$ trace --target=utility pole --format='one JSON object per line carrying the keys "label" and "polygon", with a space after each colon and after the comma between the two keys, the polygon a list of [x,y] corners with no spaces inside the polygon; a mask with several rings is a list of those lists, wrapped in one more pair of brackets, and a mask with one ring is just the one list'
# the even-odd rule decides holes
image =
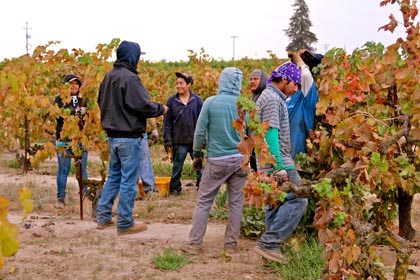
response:
{"label": "utility pole", "polygon": [[26,31],[26,54],[28,54],[30,49],[31,49],[32,46],[31,45],[29,42],[29,39],[31,39],[31,35],[29,34],[29,30],[31,29],[33,29],[28,27],[28,22],[26,22],[26,27],[22,28],[23,29]]}
{"label": "utility pole", "polygon": [[[29,121],[27,116],[25,112],[24,121],[24,135],[25,151],[23,169],[24,167],[24,173],[27,173],[29,169],[29,162],[30,164],[29,157],[30,142],[29,135]],[[26,29],[26,54],[28,54],[31,47],[29,43],[29,39],[31,38],[28,32],[29,28],[28,26],[28,22],[26,22],[26,27],[21,29]]]}
{"label": "utility pole", "polygon": [[237,36],[230,36],[233,40],[233,53],[232,60],[235,60],[235,39],[239,37]]}

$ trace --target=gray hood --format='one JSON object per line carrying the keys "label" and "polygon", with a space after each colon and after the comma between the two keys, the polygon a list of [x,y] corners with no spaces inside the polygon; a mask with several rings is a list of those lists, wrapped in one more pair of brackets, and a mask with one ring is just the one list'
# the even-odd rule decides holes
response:
{"label": "gray hood", "polygon": [[242,86],[242,80],[243,76],[242,72],[238,69],[234,67],[227,67],[225,68],[224,68],[220,75],[218,85],[218,95],[230,95],[239,96]]}

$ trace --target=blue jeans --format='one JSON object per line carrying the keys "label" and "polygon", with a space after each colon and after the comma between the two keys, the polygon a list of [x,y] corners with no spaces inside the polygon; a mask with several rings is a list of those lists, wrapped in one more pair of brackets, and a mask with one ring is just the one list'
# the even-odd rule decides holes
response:
{"label": "blue jeans", "polygon": [[[57,150],[58,167],[57,178],[57,198],[65,200],[66,194],[66,189],[67,179],[70,171],[71,165],[71,157],[65,157],[65,155],[73,155],[71,149],[65,149],[63,150]],[[88,177],[86,169],[87,164],[88,152],[82,152],[82,178],[87,179]]]}
{"label": "blue jeans", "polygon": [[142,140],[142,163],[140,167],[140,177],[142,181],[144,191],[147,193],[151,191],[153,192],[157,192],[157,189],[155,185],[155,179],[153,171],[152,166],[150,155],[150,151],[149,146],[148,139],[147,135],[145,135]]}
{"label": "blue jeans", "polygon": [[[170,184],[170,191],[181,192],[182,188],[181,179],[183,166],[187,155],[189,153],[192,160],[193,158],[193,154],[192,145],[173,145],[172,148],[172,158],[173,162],[172,173]],[[196,177],[197,183],[199,183],[201,179],[201,171],[196,173]]]}
{"label": "blue jeans", "polygon": [[[293,192],[289,192],[284,202],[279,204],[275,207],[271,207],[267,206],[266,211],[266,230],[259,240],[258,245],[266,249],[272,250],[276,250],[280,249],[281,244],[285,243],[290,235],[291,235],[298,225],[306,209],[308,202],[308,198],[297,198]],[[301,181],[301,179],[295,168],[291,170],[287,170],[289,180],[299,185]]]}
{"label": "blue jeans", "polygon": [[117,230],[125,230],[134,225],[133,210],[138,189],[139,173],[139,169],[142,159],[142,146],[141,144],[142,138],[112,138],[108,137],[108,141],[110,152],[109,173],[100,198],[98,202],[97,213],[97,224],[106,224],[110,222],[112,218],[112,211],[115,199],[119,194],[117,226]]}

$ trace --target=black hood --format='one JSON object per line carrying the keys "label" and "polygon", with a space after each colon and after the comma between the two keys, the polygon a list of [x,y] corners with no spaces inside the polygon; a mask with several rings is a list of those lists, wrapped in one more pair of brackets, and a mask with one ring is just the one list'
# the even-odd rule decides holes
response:
{"label": "black hood", "polygon": [[119,46],[117,50],[117,61],[124,62],[126,62],[135,67],[137,67],[137,65],[139,61],[141,53],[141,51],[140,47],[138,43],[126,41],[122,41]]}

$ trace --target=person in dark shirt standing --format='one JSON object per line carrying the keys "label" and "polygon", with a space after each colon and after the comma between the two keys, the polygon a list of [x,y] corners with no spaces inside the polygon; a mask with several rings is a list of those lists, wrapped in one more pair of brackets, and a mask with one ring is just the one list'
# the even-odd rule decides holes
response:
{"label": "person in dark shirt standing", "polygon": [[[165,151],[171,155],[173,163],[170,185],[170,194],[178,195],[182,192],[181,177],[184,163],[188,152],[193,160],[193,145],[194,133],[196,125],[203,103],[202,99],[190,89],[193,83],[193,79],[189,74],[176,72],[176,85],[177,93],[169,97],[167,104],[169,111],[164,118],[164,141]],[[201,171],[197,171],[197,179],[196,186],[199,187],[201,176]]]}
{"label": "person in dark shirt standing", "polygon": [[143,223],[134,223],[133,209],[138,189],[138,184],[142,159],[142,141],[146,132],[146,125],[147,119],[159,116],[167,112],[168,108],[164,105],[152,102],[138,75],[137,68],[141,52],[139,44],[123,40],[117,49],[117,59],[114,64],[113,69],[106,74],[99,88],[98,103],[100,110],[102,127],[107,133],[110,152],[109,173],[98,203],[97,216],[97,229],[104,229],[115,224],[112,218],[112,210],[115,200],[119,194],[117,226],[118,235],[137,233],[147,229],[147,225]]}
{"label": "person in dark shirt standing", "polygon": [[[56,129],[56,143],[58,164],[57,181],[57,201],[54,208],[63,209],[66,205],[65,201],[67,180],[71,166],[71,157],[73,153],[69,147],[70,139],[62,139],[61,134],[64,123],[64,118],[60,116],[57,120]],[[74,74],[69,74],[64,77],[64,82],[69,84],[71,98],[70,102],[64,103],[60,95],[56,96],[54,102],[60,109],[69,109],[71,115],[76,115],[80,118],[79,123],[79,129],[82,130],[84,125],[83,118],[87,110],[87,101],[81,97],[79,89],[82,85],[82,81],[81,78]],[[87,173],[86,169],[88,154],[87,150],[82,152],[82,178],[87,178]]]}

